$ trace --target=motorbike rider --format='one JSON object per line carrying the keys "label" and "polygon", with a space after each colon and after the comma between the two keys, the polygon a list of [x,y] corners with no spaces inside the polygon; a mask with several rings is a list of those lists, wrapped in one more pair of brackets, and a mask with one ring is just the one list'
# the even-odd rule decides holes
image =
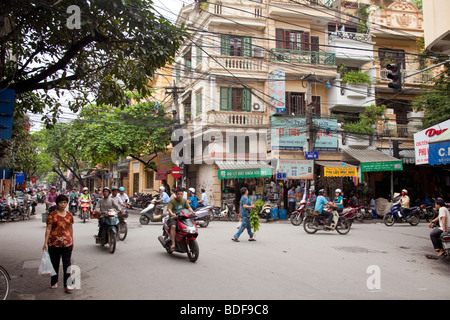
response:
{"label": "motorbike rider", "polygon": [[119,192],[118,197],[120,197],[122,200],[125,205],[126,203],[126,207],[129,208],[129,198],[127,194],[125,193],[125,189],[123,186],[119,188]]}
{"label": "motorbike rider", "polygon": [[167,210],[169,214],[169,218],[167,221],[167,225],[170,229],[171,245],[171,251],[174,251],[175,247],[176,226],[176,222],[175,218],[180,211],[184,209],[188,209],[190,213],[196,215],[186,199],[183,196],[184,191],[181,189],[176,189],[176,197],[170,200],[167,207]]}
{"label": "motorbike rider", "polygon": [[429,228],[432,228],[434,223],[439,223],[439,228],[434,229],[430,234],[430,238],[432,242],[434,248],[437,253],[438,251],[438,257],[442,256],[445,252],[443,248],[442,243],[440,239],[441,234],[445,232],[449,232],[450,228],[450,212],[446,207],[444,201],[438,199],[435,203],[435,209],[439,211],[438,217],[432,220],[429,225]]}
{"label": "motorbike rider", "polygon": [[338,213],[340,213],[343,211],[344,205],[344,198],[343,200],[341,189],[340,190],[339,188],[335,190],[335,197],[333,202],[332,207],[337,210]]}
{"label": "motorbike rider", "polygon": [[30,214],[33,215],[35,214],[35,207],[37,206],[37,202],[34,198],[33,200],[33,191],[30,189],[26,188],[24,191],[25,195],[24,193],[23,202],[25,206],[29,200],[31,203],[31,213],[29,210],[27,213],[27,218],[30,219]]}
{"label": "motorbike rider", "polygon": [[119,197],[119,188],[115,186],[114,185],[111,189],[112,193],[111,195],[111,199],[112,199],[115,201],[119,208],[126,210],[126,205],[123,201],[121,197]]}
{"label": "motorbike rider", "polygon": [[47,208],[49,211],[50,212],[54,210],[56,210],[56,204],[51,207],[50,206],[51,203],[56,203],[56,198],[59,194],[57,193],[56,188],[55,186],[52,186],[50,190],[47,194],[46,197],[46,201],[45,201]]}
{"label": "motorbike rider", "polygon": [[406,214],[404,211],[404,209],[409,209],[410,207],[410,199],[408,195],[408,191],[405,189],[403,189],[402,188],[400,200],[396,202],[401,204],[401,208],[400,211],[403,216],[406,216]]}
{"label": "motorbike rider", "polygon": [[12,212],[10,211],[17,209],[18,207],[18,198],[17,200],[15,191],[12,191],[10,195],[7,199],[6,204],[10,213]]}
{"label": "motorbike rider", "polygon": [[89,211],[92,206],[92,202],[91,195],[89,193],[89,189],[86,187],[83,188],[83,193],[80,195],[79,200],[79,205],[81,209],[81,200],[88,200],[89,202]]}
{"label": "motorbike rider", "polygon": [[104,224],[101,215],[102,212],[106,212],[112,209],[114,209],[122,214],[123,214],[123,210],[119,208],[119,207],[115,201],[110,196],[111,192],[110,188],[104,186],[103,191],[103,198],[98,201],[94,208],[95,213],[100,217],[99,224],[99,231],[98,236],[102,236],[103,224]]}
{"label": "motorbike rider", "polygon": [[167,210],[168,204],[171,198],[169,196],[166,192],[164,186],[159,187],[160,199],[156,200],[157,203],[163,203],[156,206],[155,209],[156,214],[153,217],[153,219],[157,220],[159,219],[167,214]]}
{"label": "motorbike rider", "polygon": [[189,197],[188,202],[193,210],[196,210],[197,208],[197,198],[195,196],[195,189],[193,188],[189,188]]}
{"label": "motorbike rider", "polygon": [[201,196],[201,200],[198,200],[198,204],[197,207],[201,207],[208,206],[208,198],[205,192],[205,189],[203,188],[201,188],[201,192],[202,192]]}
{"label": "motorbike rider", "polygon": [[71,192],[70,192],[68,196],[69,198],[69,203],[70,201],[70,200],[75,199],[76,199],[78,203],[78,200],[79,196],[76,188],[74,187],[73,187]]}
{"label": "motorbike rider", "polygon": [[325,193],[324,189],[320,189],[318,192],[319,195],[316,200],[315,206],[315,210],[320,212],[318,213],[325,217],[325,223],[326,227],[330,227],[332,217],[332,213],[326,210],[323,210],[323,206],[330,203],[328,201],[325,197],[324,194]]}

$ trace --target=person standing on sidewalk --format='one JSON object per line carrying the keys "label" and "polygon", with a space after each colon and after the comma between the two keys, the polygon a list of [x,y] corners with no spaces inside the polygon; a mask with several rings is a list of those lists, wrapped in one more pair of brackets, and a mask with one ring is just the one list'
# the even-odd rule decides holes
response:
{"label": "person standing on sidewalk", "polygon": [[49,213],[47,220],[47,226],[45,234],[45,239],[43,249],[44,251],[48,250],[49,256],[56,274],[51,277],[51,288],[56,289],[58,285],[58,276],[60,261],[62,257],[63,269],[64,288],[65,292],[70,293],[73,289],[72,287],[67,285],[67,281],[70,276],[67,272],[69,267],[71,264],[71,258],[73,247],[73,226],[74,220],[72,214],[66,210],[68,202],[68,197],[64,195],[60,195],[56,197],[55,201],[57,209]]}
{"label": "person standing on sidewalk", "polygon": [[250,214],[249,208],[250,210],[255,209],[255,205],[251,205],[251,203],[248,197],[248,189],[244,187],[240,190],[242,196],[240,200],[240,210],[242,219],[242,223],[237,233],[233,236],[232,240],[236,242],[239,242],[239,238],[242,232],[243,232],[246,228],[249,235],[249,241],[255,241],[257,240],[253,237],[253,233],[251,229]]}

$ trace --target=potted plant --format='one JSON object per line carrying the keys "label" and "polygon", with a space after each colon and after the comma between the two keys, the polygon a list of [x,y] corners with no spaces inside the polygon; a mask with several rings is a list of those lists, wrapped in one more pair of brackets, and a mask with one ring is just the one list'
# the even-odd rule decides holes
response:
{"label": "potted plant", "polygon": [[351,70],[343,76],[342,80],[342,84],[348,84],[346,83],[355,84],[365,84],[369,85],[371,84],[371,80],[369,76],[365,73],[360,71],[352,70]]}

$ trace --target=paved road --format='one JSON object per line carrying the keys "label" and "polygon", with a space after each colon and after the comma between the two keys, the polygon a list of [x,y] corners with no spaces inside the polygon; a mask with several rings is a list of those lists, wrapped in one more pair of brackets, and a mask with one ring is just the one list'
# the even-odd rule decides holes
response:
{"label": "paved road", "polygon": [[[343,236],[335,232],[310,235],[305,233],[302,226],[295,227],[285,222],[263,223],[256,235],[257,242],[248,242],[246,232],[241,237],[241,242],[235,243],[230,240],[236,229],[236,222],[214,221],[206,228],[199,228],[200,257],[196,263],[189,262],[186,255],[175,253],[171,255],[167,254],[156,238],[161,232],[161,224],[141,226],[138,221],[138,214],[135,210],[128,219],[129,233],[126,240],[117,244],[116,254],[110,254],[106,248],[95,245],[93,236],[97,231],[97,221],[90,221],[84,224],[76,217],[74,228],[75,245],[72,260],[81,270],[81,288],[70,295],[64,293],[63,289],[50,290],[49,279],[38,276],[37,271],[40,261],[45,229],[39,212],[33,220],[10,223],[0,223],[0,264],[7,268],[13,279],[10,299],[185,299],[187,291],[192,300],[227,299],[300,299],[450,299],[450,261],[427,260],[424,255],[432,252],[427,222],[414,227],[407,224],[388,227],[381,223],[355,223],[349,234]],[[40,204],[38,212],[43,210]]]}

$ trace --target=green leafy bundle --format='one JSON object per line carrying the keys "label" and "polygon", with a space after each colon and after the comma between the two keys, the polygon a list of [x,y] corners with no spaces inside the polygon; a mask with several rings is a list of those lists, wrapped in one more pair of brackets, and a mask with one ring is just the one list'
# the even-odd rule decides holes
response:
{"label": "green leafy bundle", "polygon": [[254,205],[256,208],[251,210],[250,214],[250,218],[251,226],[252,230],[256,233],[259,229],[260,224],[259,223],[259,218],[258,213],[261,206],[265,204],[264,203],[262,200],[257,200],[254,204]]}

